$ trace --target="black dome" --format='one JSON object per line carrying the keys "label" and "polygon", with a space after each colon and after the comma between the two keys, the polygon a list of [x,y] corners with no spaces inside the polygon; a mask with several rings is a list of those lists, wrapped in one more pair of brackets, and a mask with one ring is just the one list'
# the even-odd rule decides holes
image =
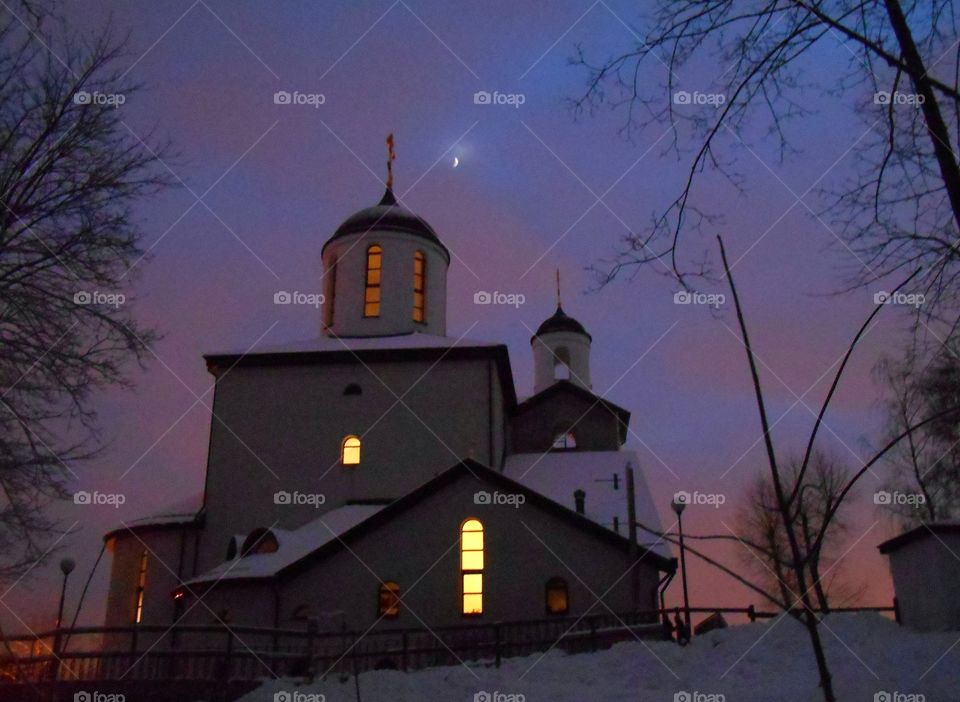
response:
{"label": "black dome", "polygon": [[544,334],[554,332],[572,332],[582,334],[592,341],[592,337],[587,332],[581,323],[566,314],[558,303],[557,311],[540,325],[531,341],[535,338]]}
{"label": "black dome", "polygon": [[360,210],[349,217],[339,226],[331,238],[324,244],[324,248],[331,242],[341,237],[357,233],[364,233],[374,229],[402,232],[419,236],[440,246],[449,262],[449,253],[433,229],[424,219],[398,204],[392,190],[387,189],[381,201],[376,205]]}

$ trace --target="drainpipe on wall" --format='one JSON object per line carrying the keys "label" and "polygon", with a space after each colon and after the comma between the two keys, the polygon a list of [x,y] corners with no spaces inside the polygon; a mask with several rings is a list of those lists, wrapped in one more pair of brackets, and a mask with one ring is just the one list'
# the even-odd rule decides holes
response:
{"label": "drainpipe on wall", "polygon": [[[661,609],[664,620],[669,624],[669,616],[666,611],[665,604],[665,593],[676,573],[676,568],[673,571],[668,573],[661,578],[658,587],[658,594],[659,608]],[[671,559],[675,562],[677,559]]]}
{"label": "drainpipe on wall", "polygon": [[638,610],[639,598],[639,571],[637,567],[638,553],[637,528],[634,481],[634,474],[632,465],[629,461],[626,466],[626,481],[628,516],[629,557],[631,576],[631,600],[634,612]]}

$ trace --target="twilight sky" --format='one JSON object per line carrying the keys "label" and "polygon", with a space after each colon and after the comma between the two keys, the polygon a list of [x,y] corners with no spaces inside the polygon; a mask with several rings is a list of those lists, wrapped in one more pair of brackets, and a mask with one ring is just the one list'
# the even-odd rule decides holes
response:
{"label": "twilight sky", "polygon": [[[130,32],[129,74],[149,88],[120,107],[131,132],[170,135],[181,156],[169,165],[184,185],[147,203],[138,211],[150,257],[136,265],[136,314],[166,334],[132,392],[109,391],[96,401],[110,447],[97,463],[74,467],[85,489],[126,495],[122,508],[58,505],[64,524],[79,530],[61,544],[80,564],[71,581],[70,611],[108,528],[200,494],[205,466],[212,380],[200,357],[205,352],[308,337],[318,334],[321,314],[312,308],[271,304],[276,290],[320,291],[320,248],[342,219],[382,196],[386,133],[396,135],[396,189],[406,205],[429,220],[453,254],[448,287],[448,333],[456,338],[476,323],[468,337],[508,343],[519,394],[532,392],[530,333],[553,310],[554,269],[562,271],[565,308],[593,334],[593,389],[633,412],[631,446],[641,453],[643,471],[666,521],[673,492],[683,490],[725,494],[725,506],[688,508],[684,523],[690,533],[728,533],[743,486],[764,467],[759,425],[732,309],[673,304],[674,284],[650,269],[596,291],[585,267],[611,255],[627,227],[639,227],[678,193],[688,162],[667,151],[667,124],[623,137],[624,111],[601,110],[576,120],[566,101],[583,91],[586,74],[568,63],[578,43],[596,61],[631,46],[644,24],[636,2],[571,0],[538,3],[513,0],[416,0],[263,4],[211,0],[116,3],[76,0],[65,9],[77,30],[93,31],[108,21]],[[716,253],[713,233],[724,234],[745,304],[780,451],[799,450],[846,343],[873,306],[872,289],[833,296],[857,261],[808,209],[818,210],[817,189],[848,175],[855,143],[868,127],[854,111],[864,94],[828,100],[812,90],[805,94],[817,113],[789,127],[800,153],[781,164],[760,123],[748,149],[729,133],[719,142],[745,176],[746,196],[708,173],[694,194],[698,205],[724,216],[724,223],[689,241],[689,254]],[[907,313],[891,308],[868,335],[837,395],[819,446],[852,463],[866,455],[879,425],[878,390],[869,372],[881,354],[899,348]],[[851,579],[866,586],[863,604],[889,604],[892,594],[886,563],[874,549],[892,527],[871,505],[877,479],[869,478],[860,490],[846,562]],[[59,579],[55,558],[15,586],[3,599],[32,627],[52,623]],[[744,605],[760,599],[690,559],[691,604]],[[825,81],[850,59],[847,48],[826,44],[804,64],[806,79]],[[80,621],[100,623],[110,562],[106,557],[97,572]],[[683,90],[705,90],[723,67],[691,66],[678,77]],[[527,300],[520,308],[473,305],[477,290],[521,293]],[[321,106],[273,104],[280,90],[325,96]],[[523,105],[476,105],[475,91],[523,95]],[[648,60],[644,79],[657,86],[666,78],[663,65]],[[745,550],[711,547],[710,551],[737,567]],[[5,609],[0,621],[17,624]]]}

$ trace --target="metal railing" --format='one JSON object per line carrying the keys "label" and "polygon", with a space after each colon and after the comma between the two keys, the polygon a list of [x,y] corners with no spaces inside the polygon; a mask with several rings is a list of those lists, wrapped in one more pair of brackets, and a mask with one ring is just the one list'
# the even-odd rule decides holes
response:
{"label": "metal railing", "polygon": [[[367,631],[317,631],[313,629],[279,629],[231,625],[177,626],[76,627],[0,639],[0,682],[191,680],[218,681],[289,677],[319,678],[385,668],[408,670],[473,662],[499,666],[502,659],[555,649],[570,653],[593,652],[635,638],[670,638],[666,620],[679,609],[671,609],[491,623],[475,623],[430,629],[384,628]],[[782,612],[757,610],[752,606],[739,608],[691,608],[691,613],[744,615],[751,621],[775,617]],[[895,612],[895,607],[836,608],[836,612]]]}

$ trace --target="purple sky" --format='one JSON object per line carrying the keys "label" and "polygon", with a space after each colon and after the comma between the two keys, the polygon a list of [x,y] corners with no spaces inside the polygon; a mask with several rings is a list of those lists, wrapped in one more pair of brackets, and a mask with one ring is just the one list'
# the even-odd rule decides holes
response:
{"label": "purple sky", "polygon": [[[455,256],[449,272],[448,333],[457,337],[477,322],[469,337],[507,342],[520,395],[529,394],[532,386],[530,331],[553,311],[553,270],[562,270],[565,308],[593,334],[593,389],[633,412],[631,440],[665,519],[675,490],[725,493],[723,508],[690,508],[684,519],[690,533],[725,533],[732,526],[738,493],[765,466],[743,347],[734,334],[736,321],[729,308],[715,316],[703,307],[673,305],[674,286],[650,269],[595,293],[585,266],[611,254],[627,226],[638,227],[679,192],[688,161],[666,152],[665,125],[634,134],[632,143],[618,133],[625,113],[602,109],[577,121],[564,101],[581,93],[586,75],[568,63],[578,42],[596,59],[625,48],[634,40],[628,25],[643,26],[634,2],[555,1],[548,13],[542,3],[495,0],[450,3],[437,0],[265,4],[214,1],[104,3],[85,0],[69,4],[73,27],[89,30],[101,26],[111,11],[115,26],[131,29],[130,75],[150,86],[122,107],[125,122],[138,135],[154,127],[171,136],[182,156],[170,166],[187,186],[146,203],[139,212],[151,258],[137,265],[136,314],[166,334],[134,392],[106,392],[97,402],[111,446],[99,462],[77,467],[83,489],[125,493],[128,502],[119,510],[69,505],[56,509],[81,531],[63,542],[80,564],[73,578],[71,604],[97,555],[102,532],[125,521],[197,494],[203,485],[210,412],[195,398],[212,387],[200,354],[250,345],[275,324],[264,342],[304,338],[318,333],[320,317],[311,307],[277,307],[271,303],[274,291],[320,291],[320,248],[343,218],[380,198],[388,131],[396,135],[396,188],[406,204],[430,221]],[[809,91],[810,104],[818,110],[789,133],[803,153],[779,166],[773,145],[761,140],[762,123],[748,150],[729,133],[720,143],[738,157],[749,194],[740,197],[720,178],[707,174],[696,192],[697,204],[725,216],[723,227],[688,240],[691,255],[707,250],[717,259],[712,234],[723,232],[746,306],[781,451],[799,448],[829,383],[829,375],[817,382],[872,308],[872,290],[831,297],[842,281],[840,268],[860,265],[839,243],[835,235],[796,200],[813,186],[833,183],[851,172],[851,147],[865,129],[853,108],[866,96],[828,101]],[[821,435],[822,447],[853,461],[876,434],[878,389],[869,375],[877,357],[896,346],[906,324],[905,312],[886,311],[855,358]],[[887,605],[892,597],[887,567],[874,548],[891,529],[873,508],[874,479],[865,481],[853,524],[850,575],[867,586],[864,603]],[[55,614],[56,560],[37,569],[4,598],[30,626],[50,622]],[[691,560],[693,604],[743,605],[759,599]],[[826,46],[806,62],[811,81],[828,75],[850,58],[842,45]],[[101,564],[81,620],[97,624],[101,618],[109,562]],[[517,292],[527,297],[521,308],[472,305],[476,290]],[[273,104],[275,90],[324,94],[320,108]],[[476,90],[524,94],[521,107],[473,104]],[[680,88],[708,89],[717,68],[692,66],[680,76]],[[665,68],[653,60],[645,64],[651,86],[664,81]],[[711,548],[731,564],[738,564],[736,548]],[[815,186],[804,202],[818,210]]]}

